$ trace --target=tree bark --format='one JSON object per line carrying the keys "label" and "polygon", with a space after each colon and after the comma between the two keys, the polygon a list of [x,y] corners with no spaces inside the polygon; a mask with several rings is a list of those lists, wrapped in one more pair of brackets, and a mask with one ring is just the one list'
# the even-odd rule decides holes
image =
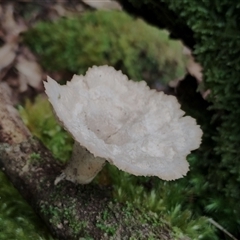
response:
{"label": "tree bark", "polygon": [[154,236],[158,239],[172,239],[170,231],[167,225],[163,226],[153,224],[148,220],[153,216],[149,211],[147,221],[144,222],[143,210],[132,207],[128,204],[123,205],[116,202],[111,198],[111,189],[92,184],[86,185],[77,185],[65,180],[54,186],[54,181],[61,172],[63,166],[58,165],[56,161],[51,154],[38,140],[33,137],[21,120],[16,110],[11,104],[7,86],[0,84],[0,167],[7,175],[14,185],[33,208],[38,215],[42,218],[49,228],[52,234],[59,239],[71,240],[78,239],[127,239],[134,237],[133,239],[148,239],[149,236]]}

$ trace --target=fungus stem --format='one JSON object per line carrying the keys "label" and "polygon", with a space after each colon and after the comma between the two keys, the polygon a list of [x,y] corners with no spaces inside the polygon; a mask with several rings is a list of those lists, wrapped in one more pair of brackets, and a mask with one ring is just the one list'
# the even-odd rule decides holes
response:
{"label": "fungus stem", "polygon": [[105,163],[106,160],[102,158],[98,157],[96,157],[85,148],[81,146],[76,140],[74,144],[72,156],[66,168],[63,172],[65,176],[66,180],[67,180],[81,184],[86,184],[90,183],[93,179],[103,167]]}

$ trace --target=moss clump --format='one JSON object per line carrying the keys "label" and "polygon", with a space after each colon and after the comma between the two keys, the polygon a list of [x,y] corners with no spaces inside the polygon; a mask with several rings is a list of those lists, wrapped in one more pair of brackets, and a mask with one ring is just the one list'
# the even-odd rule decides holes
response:
{"label": "moss clump", "polygon": [[24,35],[24,40],[40,57],[42,65],[47,69],[52,71],[63,70],[68,70],[75,74],[84,74],[89,67],[93,65],[102,65],[107,64],[121,70],[131,78],[135,80],[140,80],[144,79],[150,82],[159,80],[164,83],[177,78],[183,77],[185,73],[185,59],[182,53],[182,45],[180,41],[170,40],[167,31],[161,31],[148,25],[140,19],[134,19],[125,13],[109,11],[108,12],[100,11],[95,12],[85,12],[82,16],[78,17],[63,19],[53,23],[43,22],[38,24]]}
{"label": "moss clump", "polygon": [[34,239],[39,240],[53,240],[50,234],[40,219],[36,215],[31,208],[12,185],[8,180],[5,175],[1,170],[0,173],[0,232],[0,240],[8,240],[12,239],[19,240],[30,240]]}
{"label": "moss clump", "polygon": [[58,226],[61,230],[62,225],[62,221],[66,222],[66,223],[69,227],[71,230],[71,235],[75,237],[77,237],[81,232],[81,235],[85,235],[85,229],[87,225],[87,222],[81,221],[81,220],[77,218],[75,211],[75,206],[74,204],[69,207],[57,206],[55,206],[44,204],[41,205],[41,210],[44,214],[45,216],[49,216],[50,218],[49,220],[52,225]]}
{"label": "moss clump", "polygon": [[[192,199],[186,199],[190,196],[191,188],[181,182],[169,182],[163,181],[155,177],[138,177],[119,170],[114,166],[108,164],[98,177],[98,182],[106,184],[107,183],[111,184],[113,188],[113,194],[114,198],[123,203],[128,202],[136,208],[142,209],[143,213],[152,212],[157,216],[162,218],[162,222],[166,222],[173,228],[172,233],[176,235],[176,239],[180,239],[185,236],[189,237],[191,239],[218,239],[216,235],[213,226],[210,225],[206,217],[197,216],[193,214],[189,207],[191,204]],[[154,222],[154,217],[150,219]]]}
{"label": "moss clump", "polygon": [[188,0],[181,3],[171,0],[164,0],[171,10],[178,12],[180,16],[193,31],[196,43],[194,47],[194,52],[198,60],[202,65],[204,69],[205,88],[212,90],[209,99],[212,103],[211,109],[215,113],[212,119],[216,124],[208,126],[206,132],[213,132],[212,128],[217,128],[211,137],[214,141],[210,147],[207,141],[204,142],[206,149],[211,147],[211,151],[198,156],[198,161],[201,162],[200,167],[204,167],[208,175],[203,177],[208,184],[207,188],[201,190],[201,194],[208,196],[208,200],[202,201],[201,204],[205,208],[205,212],[212,215],[216,220],[232,233],[240,235],[239,227],[240,223],[240,194],[239,190],[240,180],[240,150],[239,146],[240,138],[240,126],[239,124],[240,112],[239,106],[240,102],[240,81],[239,74],[240,64],[239,60],[240,50],[240,24],[239,20],[240,10],[240,2],[232,0],[214,1],[206,1]]}
{"label": "moss clump", "polygon": [[[136,240],[134,239],[143,240],[148,239],[155,240],[160,239],[165,240],[174,239],[174,235],[172,227],[165,221],[164,216],[159,215],[150,211],[147,211],[143,206],[140,208],[136,207],[134,204],[127,202],[123,205],[116,202],[111,202],[107,205],[105,210],[97,216],[97,221],[96,226],[101,229],[106,237],[105,239],[113,240],[116,239],[129,239]],[[124,235],[122,234],[124,230]],[[121,225],[121,228],[118,226]]]}
{"label": "moss clump", "polygon": [[[57,122],[56,118],[53,116],[52,111],[50,104],[47,99],[41,96],[38,96],[33,103],[26,99],[25,107],[19,106],[19,112],[25,124],[34,135],[44,143],[47,148],[51,150],[55,158],[62,162],[66,162],[70,157],[72,149],[73,140],[63,129]],[[38,156],[34,155],[32,157],[35,161]]]}

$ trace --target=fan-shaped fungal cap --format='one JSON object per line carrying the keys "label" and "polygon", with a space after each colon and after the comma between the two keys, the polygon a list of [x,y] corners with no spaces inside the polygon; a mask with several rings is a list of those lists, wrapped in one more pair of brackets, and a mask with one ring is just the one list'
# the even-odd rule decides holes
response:
{"label": "fan-shaped fungal cap", "polygon": [[80,76],[74,75],[73,79],[64,86],[60,85],[50,78],[44,83],[47,94],[57,116],[67,130],[71,133],[75,140],[96,156],[104,158],[122,170],[135,175],[156,176],[165,180],[173,180],[181,177],[187,173],[189,165],[185,158],[191,151],[199,147],[201,141],[202,131],[193,118],[185,115],[175,97],[166,95],[162,92],[157,92],[154,90],[150,90],[144,81],[138,82],[131,81],[120,71],[116,71],[113,67],[105,66],[98,67],[94,66],[87,71],[85,76]]}

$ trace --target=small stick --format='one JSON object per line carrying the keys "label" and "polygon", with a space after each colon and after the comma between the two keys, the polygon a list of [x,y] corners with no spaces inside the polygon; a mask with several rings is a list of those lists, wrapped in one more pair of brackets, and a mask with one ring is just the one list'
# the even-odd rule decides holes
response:
{"label": "small stick", "polygon": [[224,232],[226,234],[231,238],[234,240],[239,240],[236,238],[229,232],[227,230],[214,220],[210,218],[208,218],[208,221],[211,223],[220,230]]}

